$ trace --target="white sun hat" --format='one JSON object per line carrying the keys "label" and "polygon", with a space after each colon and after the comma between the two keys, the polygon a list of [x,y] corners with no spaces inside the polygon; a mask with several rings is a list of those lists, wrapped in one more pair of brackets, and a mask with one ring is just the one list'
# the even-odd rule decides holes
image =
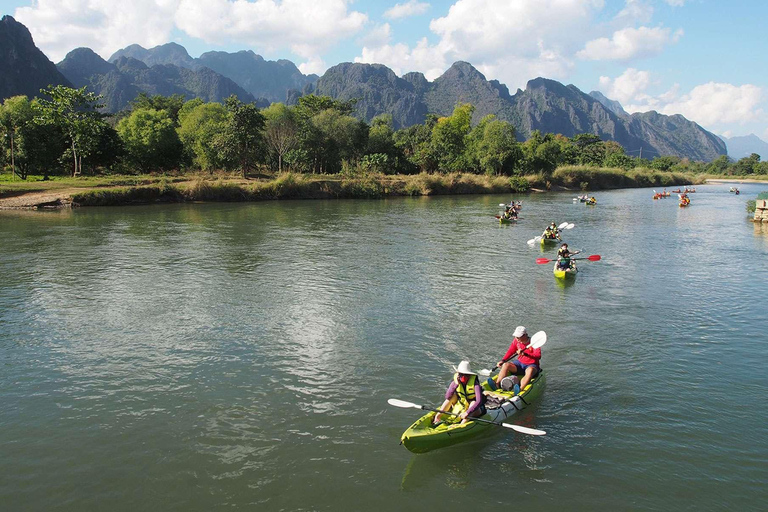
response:
{"label": "white sun hat", "polygon": [[514,337],[519,337],[523,336],[527,334],[527,329],[523,326],[517,326],[513,334]]}
{"label": "white sun hat", "polygon": [[477,373],[473,371],[472,370],[468,361],[461,361],[456,370],[458,372],[457,373],[473,375],[477,375]]}

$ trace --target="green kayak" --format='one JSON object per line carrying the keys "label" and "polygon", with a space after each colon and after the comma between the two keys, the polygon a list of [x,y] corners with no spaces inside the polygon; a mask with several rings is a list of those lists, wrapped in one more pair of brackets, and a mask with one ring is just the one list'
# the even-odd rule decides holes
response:
{"label": "green kayak", "polygon": [[542,236],[541,240],[540,242],[542,246],[560,243],[562,242],[562,240],[558,238],[546,238]]}
{"label": "green kayak", "polygon": [[[445,415],[441,418],[445,420],[436,427],[431,424],[436,413],[430,411],[412,424],[401,436],[401,443],[410,451],[414,453],[423,453],[460,443],[474,438],[492,429],[499,429],[500,427],[484,423],[470,421],[461,426],[458,418]],[[489,400],[487,406],[487,413],[481,418],[498,422],[505,422],[512,416],[536,401],[541,393],[545,383],[545,376],[543,371],[516,396],[512,392],[500,391],[493,391],[491,396],[500,399],[500,404],[491,404],[497,400]],[[452,412],[461,413],[461,406],[457,404]],[[491,390],[487,381],[482,384],[483,389]]]}

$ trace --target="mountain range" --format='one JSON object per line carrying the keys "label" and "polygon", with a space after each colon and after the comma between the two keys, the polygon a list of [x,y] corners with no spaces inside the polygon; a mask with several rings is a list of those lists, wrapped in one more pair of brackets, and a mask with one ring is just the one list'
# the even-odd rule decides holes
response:
{"label": "mountain range", "polygon": [[728,155],[733,159],[737,160],[741,158],[748,157],[754,152],[764,158],[768,158],[768,143],[762,140],[754,134],[744,136],[738,136],[729,138],[721,137],[726,143],[728,150]]}
{"label": "mountain range", "polygon": [[569,137],[585,132],[619,142],[632,156],[674,155],[707,162],[726,152],[726,145],[720,138],[680,115],[667,116],[653,111],[628,115],[620,105],[597,92],[586,94],[574,86],[543,78],[530,79],[525,89],[511,94],[506,86],[495,80],[488,80],[468,62],[457,62],[431,83],[422,73],[412,72],[399,77],[388,67],[378,64],[342,63],[330,68],[320,77],[302,74],[295,64],[287,60],[269,61],[250,51],[205,53],[193,59],[181,45],[170,43],[150,49],[132,45],[118,51],[107,61],[88,48],[74,49],[56,67],[36,47],[28,30],[8,15],[0,21],[0,94],[2,98],[22,93],[32,97],[50,83],[86,87],[103,96],[107,111],[118,112],[140,93],[169,95],[181,94],[188,98],[200,97],[206,101],[221,101],[233,93],[243,101],[256,101],[261,107],[273,102],[294,103],[302,94],[315,93],[343,100],[356,99],[356,115],[367,121],[380,114],[391,114],[396,129],[423,122],[428,114],[449,115],[457,103],[472,103],[475,107],[473,122],[491,114],[514,125],[518,138],[524,141],[535,129],[545,133],[559,133]]}

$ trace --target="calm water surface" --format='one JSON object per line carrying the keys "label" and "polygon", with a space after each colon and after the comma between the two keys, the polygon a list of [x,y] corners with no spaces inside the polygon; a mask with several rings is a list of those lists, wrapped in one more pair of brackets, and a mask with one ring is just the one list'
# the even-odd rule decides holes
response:
{"label": "calm water surface", "polygon": [[[690,208],[678,208],[675,198],[653,201],[649,189],[600,192],[596,208],[576,203],[564,192],[524,197],[523,221],[501,228],[492,217],[510,196],[474,196],[352,201],[179,205],[43,212],[6,212],[0,216],[0,504],[2,510],[397,510],[518,504],[531,510],[765,510],[768,497],[768,408],[768,317],[765,313],[768,229],[748,222],[744,203],[768,185],[741,185],[742,195],[733,196],[727,184],[698,187]],[[452,374],[451,366],[466,357],[482,368],[502,356],[518,323],[549,334],[542,361],[549,374],[542,400],[516,420],[549,433],[537,439],[505,430],[466,444],[415,457],[398,444],[400,434],[420,413],[387,406],[387,397],[437,405]],[[582,262],[576,282],[558,286],[548,265],[535,265],[543,250],[525,244],[552,221],[576,223],[565,238],[573,248],[604,257],[600,262]]]}

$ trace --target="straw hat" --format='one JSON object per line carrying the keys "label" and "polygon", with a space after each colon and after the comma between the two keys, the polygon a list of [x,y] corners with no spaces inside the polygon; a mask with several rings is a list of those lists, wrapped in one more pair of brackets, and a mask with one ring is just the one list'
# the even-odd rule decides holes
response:
{"label": "straw hat", "polygon": [[472,375],[477,375],[477,373],[473,371],[472,370],[468,361],[461,361],[459,365],[456,369],[457,373]]}

